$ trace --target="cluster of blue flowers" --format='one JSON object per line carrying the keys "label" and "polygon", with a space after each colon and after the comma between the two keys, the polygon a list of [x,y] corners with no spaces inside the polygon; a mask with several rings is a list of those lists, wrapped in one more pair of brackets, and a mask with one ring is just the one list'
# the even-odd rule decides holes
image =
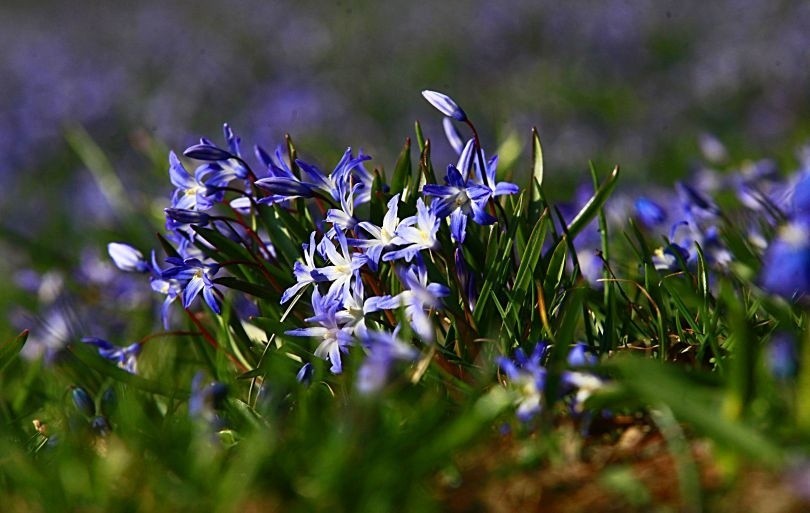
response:
{"label": "cluster of blue flowers", "polygon": [[[352,345],[362,347],[366,355],[358,375],[358,388],[369,393],[386,384],[388,373],[397,361],[415,361],[420,350],[433,344],[442,321],[442,299],[450,295],[449,285],[432,281],[429,268],[441,246],[439,232],[444,222],[449,226],[450,242],[454,247],[456,273],[472,301],[474,294],[462,249],[470,222],[488,226],[498,221],[496,198],[518,193],[516,184],[496,181],[497,156],[486,159],[473,124],[451,98],[436,92],[424,91],[425,98],[448,117],[444,121],[448,139],[459,155],[457,163],[448,165],[444,184],[423,184],[420,198],[411,192],[409,203],[402,200],[402,191],[392,191],[378,225],[367,215],[376,176],[364,166],[371,157],[348,149],[329,174],[279,148],[271,153],[257,145],[253,151],[260,165],[258,173],[243,159],[239,137],[225,124],[225,148],[206,138],[185,150],[184,156],[202,163],[190,173],[177,155],[171,152],[169,175],[175,188],[166,215],[166,241],[171,242],[170,255],[161,266],[153,250],[149,262],[138,249],[123,243],[111,243],[107,251],[117,266],[125,271],[149,274],[153,290],[165,295],[163,314],[164,328],[171,328],[170,307],[178,297],[186,310],[200,294],[213,312],[222,314],[224,298],[216,274],[229,265],[212,257],[213,244],[199,228],[206,227],[244,246],[258,267],[279,265],[277,251],[266,232],[256,231],[249,219],[263,209],[273,208],[310,218],[315,228],[302,243],[303,252],[290,270],[296,281],[281,291],[279,301],[282,305],[308,295],[312,316],[302,317],[307,326],[285,331],[285,335],[315,338],[314,356],[329,361],[332,373],[342,373],[344,356]],[[475,136],[463,143],[453,120],[466,123]],[[383,277],[398,276],[398,293],[390,293],[383,284]],[[213,210],[220,204],[231,210],[231,216],[217,215]],[[413,214],[401,217],[401,208],[408,208]],[[308,362],[299,374],[308,376]]]}

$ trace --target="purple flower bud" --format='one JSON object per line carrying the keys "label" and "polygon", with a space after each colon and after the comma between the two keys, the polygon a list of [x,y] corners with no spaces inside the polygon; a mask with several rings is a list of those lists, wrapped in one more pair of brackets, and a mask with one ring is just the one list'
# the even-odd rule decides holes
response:
{"label": "purple flower bud", "polygon": [[258,180],[254,184],[268,191],[274,195],[286,198],[297,197],[312,197],[314,194],[311,186],[290,178],[278,177],[271,177]]}
{"label": "purple flower bud", "polygon": [[301,367],[296,376],[297,381],[307,386],[311,384],[313,373],[313,368],[312,364],[308,362]]}
{"label": "purple flower bud", "polygon": [[422,95],[426,100],[443,114],[460,122],[465,122],[467,117],[463,110],[456,104],[456,102],[446,95],[432,90],[423,90]]}
{"label": "purple flower bud", "polygon": [[117,267],[122,270],[128,272],[149,272],[149,265],[145,260],[141,252],[128,244],[112,242],[107,245],[108,253]]}
{"label": "purple flower bud", "polygon": [[168,218],[180,224],[192,224],[202,226],[206,226],[210,220],[210,216],[206,213],[188,209],[170,208],[166,208],[164,211]]}
{"label": "purple flower bud", "polygon": [[199,160],[208,161],[220,161],[229,159],[235,157],[231,153],[215,146],[204,142],[189,147],[182,153],[187,157]]}
{"label": "purple flower bud", "polygon": [[74,387],[71,392],[72,399],[74,404],[81,413],[89,417],[95,415],[95,405],[92,399],[84,389],[80,387]]}

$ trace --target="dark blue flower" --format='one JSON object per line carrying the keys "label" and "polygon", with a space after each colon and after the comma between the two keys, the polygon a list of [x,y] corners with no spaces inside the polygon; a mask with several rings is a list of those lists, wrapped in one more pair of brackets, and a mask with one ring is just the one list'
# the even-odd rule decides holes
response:
{"label": "dark blue flower", "polygon": [[162,278],[166,280],[175,280],[179,283],[182,290],[183,308],[189,308],[194,299],[202,292],[205,301],[215,313],[221,314],[221,306],[220,293],[213,283],[214,276],[219,269],[219,265],[204,263],[196,258],[183,259],[171,257],[166,261],[174,266],[162,271]]}
{"label": "dark blue flower", "polygon": [[484,211],[484,206],[491,193],[490,189],[483,185],[468,182],[454,165],[449,165],[445,180],[446,185],[427,184],[423,188],[423,194],[437,198],[431,203],[431,208],[438,217],[450,216],[451,224],[451,234],[456,242],[462,243],[465,238],[467,217],[471,217],[478,224],[485,225],[494,223],[497,219]]}
{"label": "dark blue flower", "polygon": [[372,158],[361,153],[357,157],[353,157],[351,148],[347,148],[342,157],[331,173],[328,176],[315,166],[298,159],[296,161],[302,172],[302,181],[313,188],[319,190],[336,202],[341,202],[341,189],[338,185],[350,186],[352,172],[358,169],[361,163]]}

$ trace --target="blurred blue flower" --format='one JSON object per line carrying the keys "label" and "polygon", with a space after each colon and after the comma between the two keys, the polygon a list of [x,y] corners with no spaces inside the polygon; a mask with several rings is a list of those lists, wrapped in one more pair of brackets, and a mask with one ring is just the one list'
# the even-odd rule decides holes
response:
{"label": "blurred blue flower", "polygon": [[400,279],[406,290],[395,296],[378,300],[377,307],[383,309],[393,309],[404,306],[406,316],[410,322],[414,331],[425,341],[432,342],[435,336],[435,328],[428,314],[429,310],[440,309],[444,303],[440,300],[450,294],[450,289],[445,285],[437,283],[429,283],[427,270],[421,258],[417,256],[416,262],[403,271],[399,272]]}
{"label": "blurred blue flower", "polygon": [[197,372],[192,379],[191,388],[191,393],[188,405],[188,410],[190,418],[200,419],[209,424],[211,428],[217,431],[225,427],[225,422],[220,412],[223,409],[228,390],[226,385],[216,382],[204,383],[204,376],[202,372]]}
{"label": "blurred blue flower", "polygon": [[514,360],[503,356],[498,358],[497,362],[500,368],[506,375],[509,380],[519,393],[518,406],[516,414],[520,420],[526,422],[530,420],[542,410],[542,398],[547,372],[543,363],[549,345],[543,342],[538,342],[529,357],[520,347],[514,351]]}
{"label": "blurred blue flower", "polygon": [[74,404],[81,413],[88,417],[94,416],[96,409],[95,403],[85,389],[80,387],[73,387],[71,391],[71,396]]}
{"label": "blurred blue flower", "polygon": [[666,221],[667,215],[665,210],[656,202],[646,197],[642,196],[637,199],[634,204],[636,214],[643,225],[647,228],[654,228]]}
{"label": "blurred blue flower", "polygon": [[95,337],[85,337],[80,341],[97,347],[100,356],[114,363],[119,367],[133,374],[137,373],[137,357],[141,350],[142,345],[137,342],[125,347],[115,346],[109,342],[103,339]]}
{"label": "blurred blue flower", "polygon": [[388,381],[391,369],[396,362],[401,361],[409,362],[415,360],[418,355],[418,351],[410,345],[399,339],[397,335],[399,330],[393,332],[377,331],[367,331],[360,338],[363,347],[367,350],[367,354],[358,372],[357,383],[358,390],[362,393],[367,394],[379,391]]}
{"label": "blurred blue flower", "polygon": [[798,353],[794,337],[787,333],[782,332],[776,334],[772,339],[767,347],[766,354],[768,367],[775,378],[782,380],[786,380],[796,376],[798,369]]}
{"label": "blurred blue flower", "polygon": [[139,272],[144,273],[150,271],[150,267],[144,258],[141,252],[128,244],[112,242],[107,245],[108,253],[116,266],[123,271],[132,272]]}
{"label": "blurred blue flower", "polygon": [[810,292],[810,227],[802,222],[790,222],[780,228],[775,239],[770,245],[765,253],[760,278],[762,286],[767,291],[790,300],[798,301]]}

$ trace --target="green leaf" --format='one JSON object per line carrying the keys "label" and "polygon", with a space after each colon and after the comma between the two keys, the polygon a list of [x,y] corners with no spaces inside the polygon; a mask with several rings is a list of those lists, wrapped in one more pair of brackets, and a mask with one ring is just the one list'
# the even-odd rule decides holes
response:
{"label": "green leaf", "polygon": [[418,146],[420,153],[424,151],[426,145],[426,141],[424,137],[422,129],[419,121],[415,121],[414,127]]}
{"label": "green leaf", "polygon": [[532,127],[532,174],[530,178],[530,183],[528,189],[531,193],[531,198],[533,202],[541,199],[540,191],[542,187],[544,176],[544,168],[542,147],[536,127]]}
{"label": "green leaf", "polygon": [[431,159],[431,147],[430,140],[426,140],[420,159],[420,169],[423,179],[423,183],[435,184],[437,182]]}
{"label": "green leaf", "polygon": [[410,154],[411,146],[411,139],[407,137],[404,146],[398,158],[390,185],[392,193],[402,192],[402,201],[407,202],[409,190],[407,188],[411,180],[412,174],[412,166]]}
{"label": "green leaf", "polygon": [[19,353],[22,349],[27,340],[29,334],[29,330],[23,330],[15,339],[0,346],[0,372],[2,372]]}
{"label": "green leaf", "polygon": [[280,295],[270,288],[248,282],[232,277],[221,277],[213,280],[213,283],[222,285],[226,287],[244,292],[255,297],[276,301],[280,300]]}
{"label": "green leaf", "polygon": [[594,194],[570,223],[567,228],[568,233],[573,240],[579,233],[599,212],[602,207],[610,196],[616,185],[619,174],[619,168],[617,165],[608,178]]}

